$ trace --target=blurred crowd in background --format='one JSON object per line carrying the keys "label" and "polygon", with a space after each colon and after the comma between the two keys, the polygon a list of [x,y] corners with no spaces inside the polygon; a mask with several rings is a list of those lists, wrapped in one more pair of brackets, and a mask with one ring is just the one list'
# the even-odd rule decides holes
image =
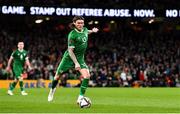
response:
{"label": "blurred crowd in background", "polygon": [[[163,29],[160,27],[145,27],[145,28],[132,25],[132,27],[126,24],[117,24],[112,25],[107,28],[98,28],[100,29],[99,33],[90,35],[89,38],[89,46],[87,50],[85,59],[88,66],[90,70],[91,76],[90,86],[107,87],[123,87],[121,86],[130,87],[171,87],[180,86],[180,42],[179,38],[180,34],[179,30],[171,29]],[[64,52],[67,48],[67,35],[70,30],[67,25],[61,25],[55,28],[47,26],[41,26],[39,25],[35,27],[27,27],[20,30],[14,26],[15,27],[7,26],[2,26],[0,29],[0,79],[13,79],[13,75],[6,72],[5,69],[7,65],[7,62],[12,52],[16,49],[18,41],[23,40],[25,44],[25,49],[28,50],[31,63],[34,69],[30,71],[27,70],[28,75],[27,79],[42,79],[46,80],[53,79],[54,74]],[[63,86],[66,86],[66,80],[71,79],[81,79],[81,75],[72,69],[66,73],[61,76],[61,81]],[[90,28],[92,26],[86,25]]]}

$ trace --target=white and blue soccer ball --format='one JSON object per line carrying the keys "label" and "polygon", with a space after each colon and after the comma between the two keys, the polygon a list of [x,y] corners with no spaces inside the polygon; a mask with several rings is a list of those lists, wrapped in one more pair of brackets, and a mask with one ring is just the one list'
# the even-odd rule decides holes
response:
{"label": "white and blue soccer ball", "polygon": [[92,103],[90,99],[88,97],[84,97],[80,100],[79,104],[80,108],[90,108]]}

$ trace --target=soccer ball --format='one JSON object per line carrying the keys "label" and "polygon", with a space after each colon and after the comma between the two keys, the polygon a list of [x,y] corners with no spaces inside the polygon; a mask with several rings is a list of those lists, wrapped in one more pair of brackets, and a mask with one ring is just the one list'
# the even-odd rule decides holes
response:
{"label": "soccer ball", "polygon": [[91,106],[91,100],[87,97],[83,97],[80,101],[79,105],[81,109],[82,108],[90,108]]}

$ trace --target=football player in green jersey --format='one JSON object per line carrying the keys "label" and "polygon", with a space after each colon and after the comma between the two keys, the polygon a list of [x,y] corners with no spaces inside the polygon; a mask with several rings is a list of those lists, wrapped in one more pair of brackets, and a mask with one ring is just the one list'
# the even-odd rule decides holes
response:
{"label": "football player in green jersey", "polygon": [[11,55],[9,61],[8,59],[8,64],[6,70],[9,71],[10,71],[10,67],[13,60],[13,69],[12,67],[13,75],[15,76],[14,80],[10,85],[10,87],[7,93],[9,94],[7,95],[13,95],[13,92],[11,91],[13,91],[15,87],[19,80],[20,90],[21,88],[21,93],[22,95],[26,95],[28,94],[24,91],[23,84],[23,76],[22,76],[24,68],[25,62],[29,69],[32,69],[27,55],[27,51],[24,50],[24,42],[18,42],[18,49],[14,51]]}
{"label": "football player in green jersey", "polygon": [[72,68],[75,68],[75,70],[79,71],[83,78],[80,89],[80,93],[78,99],[77,98],[77,103],[79,103],[81,98],[83,98],[83,97],[88,86],[90,75],[88,67],[85,62],[84,57],[85,52],[88,44],[88,34],[94,33],[98,32],[98,28],[93,28],[92,30],[88,30],[85,26],[84,28],[84,18],[80,16],[75,16],[73,19],[73,21],[72,26],[73,24],[73,29],[68,35],[68,48],[64,54],[62,59],[58,67],[53,81],[52,82],[52,86],[49,93],[48,97],[48,101],[52,101],[56,88],[56,86],[61,75],[68,70]]}

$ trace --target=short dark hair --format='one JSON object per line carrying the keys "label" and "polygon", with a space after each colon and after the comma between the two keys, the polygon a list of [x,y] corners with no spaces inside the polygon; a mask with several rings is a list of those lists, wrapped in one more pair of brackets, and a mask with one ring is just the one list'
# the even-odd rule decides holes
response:
{"label": "short dark hair", "polygon": [[18,40],[16,44],[19,44],[21,42],[25,43],[24,42],[23,40],[19,40],[19,42]]}

